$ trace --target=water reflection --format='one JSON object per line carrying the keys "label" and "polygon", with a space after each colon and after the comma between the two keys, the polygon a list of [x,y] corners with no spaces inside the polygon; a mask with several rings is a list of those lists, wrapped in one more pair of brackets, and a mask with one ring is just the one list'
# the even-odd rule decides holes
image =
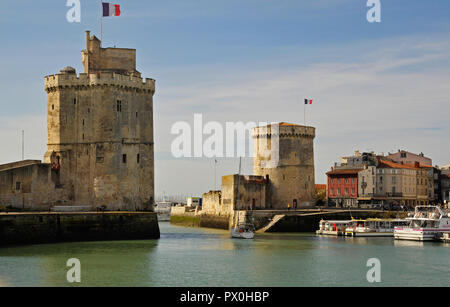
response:
{"label": "water reflection", "polygon": [[[68,268],[66,264],[69,258],[78,258],[81,263],[82,285],[97,286],[106,286],[110,285],[123,286],[131,286],[151,282],[151,273],[151,265],[148,260],[148,255],[154,251],[158,243],[157,239],[149,241],[120,241],[86,242],[25,246],[5,249],[0,249],[0,271],[11,271],[15,272],[9,275],[12,285],[40,286],[68,286],[66,276]],[[76,286],[81,284],[70,284]]]}
{"label": "water reflection", "polygon": [[405,247],[423,247],[425,243],[426,242],[421,241],[417,241],[399,240],[394,240],[394,246]]}
{"label": "water reflection", "polygon": [[257,234],[254,240],[231,239],[228,231],[199,228],[175,227],[167,223],[160,223],[161,240],[136,241],[94,242],[41,245],[0,249],[0,281],[1,285],[24,286],[68,286],[66,279],[66,260],[73,257],[81,260],[82,272],[82,286],[365,286],[372,286],[366,281],[367,259],[375,257],[381,260],[383,269],[382,285],[388,286],[403,285],[439,285],[444,281],[448,283],[449,270],[443,269],[450,267],[450,260],[448,256],[448,244],[401,241],[395,241],[391,238],[363,238],[319,237],[314,234],[280,233]]}

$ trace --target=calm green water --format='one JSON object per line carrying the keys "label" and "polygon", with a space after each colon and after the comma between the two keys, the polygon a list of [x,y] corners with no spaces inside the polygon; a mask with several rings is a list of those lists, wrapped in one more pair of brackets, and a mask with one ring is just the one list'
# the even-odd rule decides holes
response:
{"label": "calm green water", "polygon": [[66,280],[66,261],[70,258],[78,258],[81,262],[81,286],[371,286],[366,279],[366,274],[369,269],[366,265],[367,260],[374,257],[381,260],[381,286],[450,286],[450,245],[438,243],[399,242],[389,238],[347,238],[317,237],[312,234],[270,234],[258,235],[255,240],[244,240],[230,239],[228,232],[216,230],[178,227],[165,223],[160,223],[161,239],[146,241],[122,241],[55,244],[4,248],[0,249],[0,286],[71,286]]}

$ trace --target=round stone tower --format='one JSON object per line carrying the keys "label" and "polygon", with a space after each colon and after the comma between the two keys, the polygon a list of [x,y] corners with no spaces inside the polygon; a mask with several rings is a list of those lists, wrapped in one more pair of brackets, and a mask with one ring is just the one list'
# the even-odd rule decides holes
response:
{"label": "round stone tower", "polygon": [[269,202],[268,207],[279,209],[309,207],[314,205],[315,197],[314,156],[313,141],[315,137],[315,128],[282,122],[278,124],[274,124],[254,128],[252,134],[254,141],[254,175],[265,176],[269,183],[269,189],[267,198]]}

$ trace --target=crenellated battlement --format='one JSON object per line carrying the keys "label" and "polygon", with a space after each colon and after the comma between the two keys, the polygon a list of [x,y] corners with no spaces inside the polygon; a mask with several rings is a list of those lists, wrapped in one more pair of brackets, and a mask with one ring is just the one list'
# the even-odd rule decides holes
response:
{"label": "crenellated battlement", "polygon": [[69,87],[80,88],[80,89],[98,86],[109,86],[147,91],[150,93],[155,93],[155,80],[150,78],[143,78],[136,76],[119,74],[112,72],[101,72],[103,73],[93,74],[81,73],[78,75],[75,73],[63,73],[51,75],[45,77],[45,89],[47,93],[59,89]]}
{"label": "crenellated battlement", "polygon": [[314,127],[283,123],[278,123],[280,124],[275,124],[264,126],[259,127],[255,127],[252,131],[252,138],[265,138],[275,136],[282,138],[287,138],[291,137],[298,138],[315,138],[315,129]]}

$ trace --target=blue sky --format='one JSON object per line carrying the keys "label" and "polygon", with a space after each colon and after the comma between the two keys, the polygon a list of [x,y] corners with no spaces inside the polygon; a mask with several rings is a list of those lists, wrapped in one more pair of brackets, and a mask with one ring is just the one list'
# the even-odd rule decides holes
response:
{"label": "blue sky", "polygon": [[[103,46],[137,48],[137,65],[143,76],[157,79],[157,91],[154,101],[156,168],[156,194],[198,194],[213,188],[212,159],[178,160],[170,156],[171,125],[178,120],[192,122],[194,113],[202,113],[205,121],[285,121],[302,123],[303,117],[302,97],[311,97],[316,100],[308,109],[308,123],[318,128],[315,146],[317,184],[325,182],[324,172],[341,156],[351,154],[355,149],[385,152],[401,148],[429,155],[435,164],[450,164],[449,124],[450,104],[450,2],[446,0],[413,1],[399,0],[381,0],[381,23],[368,23],[366,19],[367,6],[365,0],[277,0],[209,0],[128,1],[116,0],[121,6],[122,16],[105,18],[103,24]],[[0,150],[0,164],[20,159],[20,130],[26,129],[26,158],[42,159],[46,144],[46,97],[43,88],[43,76],[55,73],[69,64],[82,72],[80,51],[84,48],[84,31],[89,30],[99,37],[100,1],[81,0],[81,23],[67,23],[66,18],[66,0],[3,1],[0,17],[1,46],[0,51],[0,105],[0,136],[3,144]],[[220,159],[216,176],[236,172],[238,161]],[[245,159],[244,172],[251,173],[251,159]],[[197,180],[188,180],[193,173]]]}

